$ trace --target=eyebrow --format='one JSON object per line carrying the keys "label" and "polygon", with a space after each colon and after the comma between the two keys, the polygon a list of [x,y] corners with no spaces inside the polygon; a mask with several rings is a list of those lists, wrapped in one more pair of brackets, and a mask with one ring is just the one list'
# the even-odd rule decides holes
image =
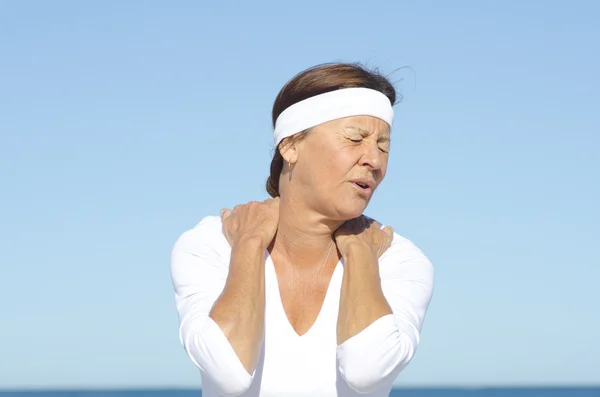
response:
{"label": "eyebrow", "polygon": [[[351,129],[355,130],[360,133],[364,135],[368,135],[372,133],[371,132],[362,128],[354,126],[347,126],[346,129]],[[390,136],[390,132],[388,130],[387,134],[383,135],[379,137],[379,141],[389,141],[391,140]]]}

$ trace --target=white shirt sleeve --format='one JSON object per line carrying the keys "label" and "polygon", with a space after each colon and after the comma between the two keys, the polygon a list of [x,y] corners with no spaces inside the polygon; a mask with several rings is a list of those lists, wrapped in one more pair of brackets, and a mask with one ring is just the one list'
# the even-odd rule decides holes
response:
{"label": "white shirt sleeve", "polygon": [[420,340],[420,333],[426,312],[433,293],[434,271],[430,262],[420,250],[410,241],[394,233],[393,245],[380,257],[379,266],[382,289],[385,296],[392,309],[393,313],[377,320],[359,333],[338,346],[337,351],[340,373],[351,388],[360,393],[368,393],[381,387],[389,387],[402,370],[406,367],[414,355]]}
{"label": "white shirt sleeve", "polygon": [[221,231],[220,219],[216,217],[206,217],[195,227],[183,233],[178,239],[173,247],[171,259],[171,275],[175,293],[176,306],[179,317],[179,337],[184,349],[191,360],[201,371],[204,379],[209,379],[217,388],[220,395],[234,396],[242,393],[250,387],[254,375],[247,372],[221,329],[208,315],[215,301],[223,290],[229,269],[229,247]]}

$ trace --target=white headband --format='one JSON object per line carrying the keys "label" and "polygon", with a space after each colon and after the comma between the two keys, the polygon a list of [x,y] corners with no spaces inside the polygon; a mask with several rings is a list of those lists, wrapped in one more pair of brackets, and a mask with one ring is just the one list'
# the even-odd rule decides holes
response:
{"label": "white headband", "polygon": [[294,104],[283,111],[277,119],[274,131],[274,140],[275,148],[285,138],[325,122],[345,117],[363,115],[373,116],[382,119],[391,127],[394,119],[394,112],[389,99],[382,93],[376,90],[365,88],[345,88],[314,96]]}

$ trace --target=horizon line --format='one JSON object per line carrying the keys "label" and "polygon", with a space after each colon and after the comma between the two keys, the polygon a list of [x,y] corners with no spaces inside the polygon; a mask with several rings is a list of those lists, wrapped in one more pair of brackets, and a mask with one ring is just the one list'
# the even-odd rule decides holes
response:
{"label": "horizon line", "polygon": [[[417,384],[393,385],[392,389],[471,389],[557,389],[596,388],[600,388],[600,382],[585,382],[539,383],[530,382],[532,383],[482,384]],[[202,391],[202,386],[154,386],[150,385],[142,386],[121,386],[117,385],[107,386],[101,386],[92,385],[88,386],[40,386],[0,387],[0,393],[13,392],[42,392],[46,391],[51,392],[104,391]]]}

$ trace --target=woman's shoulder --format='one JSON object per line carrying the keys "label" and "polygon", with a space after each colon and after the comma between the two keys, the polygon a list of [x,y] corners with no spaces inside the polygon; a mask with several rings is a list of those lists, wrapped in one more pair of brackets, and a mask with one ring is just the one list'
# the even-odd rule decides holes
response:
{"label": "woman's shoulder", "polygon": [[380,269],[382,277],[387,276],[393,277],[401,273],[405,275],[409,273],[415,275],[419,274],[423,277],[428,278],[433,278],[434,268],[432,263],[428,257],[415,242],[395,231],[390,248],[380,257]]}
{"label": "woman's shoulder", "polygon": [[231,249],[225,237],[222,232],[222,225],[220,216],[207,215],[192,227],[182,232],[177,238],[173,247],[173,254],[184,252],[194,255],[200,255],[204,256],[208,255],[225,259],[229,257]]}

